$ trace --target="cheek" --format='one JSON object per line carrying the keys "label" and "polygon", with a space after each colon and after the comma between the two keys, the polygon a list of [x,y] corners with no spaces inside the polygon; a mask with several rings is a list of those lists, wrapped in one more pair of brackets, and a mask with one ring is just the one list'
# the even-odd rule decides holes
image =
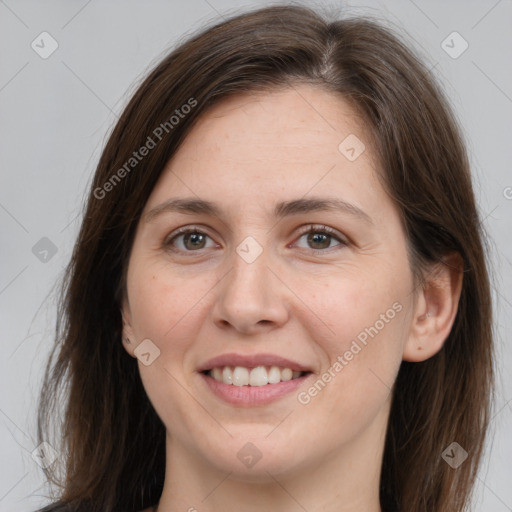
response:
{"label": "cheek", "polygon": [[134,329],[139,340],[148,338],[155,342],[162,351],[179,350],[181,346],[200,326],[197,317],[201,309],[201,300],[215,284],[215,280],[205,277],[181,277],[168,266],[160,263],[151,265],[142,263],[133,265],[133,269],[128,278],[128,293]]}
{"label": "cheek", "polygon": [[[156,411],[167,427],[184,439],[191,433],[187,431],[196,423],[198,411],[190,407],[190,394],[185,390],[187,383],[188,352],[197,338],[202,322],[201,300],[215,284],[214,278],[211,283],[204,277],[181,277],[166,264],[145,261],[141,259],[132,261],[128,279],[128,291],[133,328],[139,343],[145,339],[149,339],[157,345],[161,355],[148,367],[138,361],[140,377],[147,394]],[[211,430],[216,427],[212,423]]]}
{"label": "cheek", "polygon": [[330,335],[324,341],[331,355],[338,355],[349,349],[353,341],[359,341],[362,346],[369,347],[369,340],[378,338],[382,339],[381,345],[385,345],[387,340],[396,340],[400,345],[401,341],[400,335],[404,326],[404,312],[408,304],[409,276],[392,275],[385,272],[379,277],[378,271],[367,275],[354,271],[349,273],[331,274],[327,279],[302,280],[302,295],[307,297],[312,310],[318,313],[319,318],[330,328]]}
{"label": "cheek", "polygon": [[[410,315],[409,276],[383,272],[381,277],[376,270],[369,278],[353,275],[349,278],[332,279],[323,286],[317,286],[311,295],[312,309],[320,312],[321,319],[329,326],[330,335],[315,339],[326,356],[320,379],[330,391],[324,394],[322,383],[309,391],[307,395],[316,401],[316,396],[323,395],[317,402],[328,402],[341,413],[359,410],[364,416],[381,406],[391,390],[402,359],[403,348],[407,335]],[[341,407],[339,401],[343,397]]]}

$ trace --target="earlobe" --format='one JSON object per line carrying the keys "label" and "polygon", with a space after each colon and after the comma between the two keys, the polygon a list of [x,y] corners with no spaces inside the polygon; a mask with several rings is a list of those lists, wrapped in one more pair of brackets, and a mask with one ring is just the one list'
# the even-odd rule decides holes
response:
{"label": "earlobe", "polygon": [[425,278],[425,284],[418,293],[414,315],[412,320],[410,333],[403,352],[403,360],[414,362],[424,361],[435,355],[443,346],[450,333],[457,314],[463,279],[463,261],[458,253],[451,253],[443,258],[443,261],[432,266]]}
{"label": "earlobe", "polygon": [[131,323],[130,317],[125,306],[124,305],[121,311],[123,325],[122,332],[122,343],[124,347],[131,356],[135,358],[134,350],[136,345],[133,329]]}

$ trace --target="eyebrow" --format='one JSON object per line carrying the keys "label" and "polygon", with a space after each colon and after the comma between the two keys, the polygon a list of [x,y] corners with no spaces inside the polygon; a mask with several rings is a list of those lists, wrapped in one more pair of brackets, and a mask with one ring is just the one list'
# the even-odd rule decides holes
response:
{"label": "eyebrow", "polygon": [[[286,201],[277,203],[274,209],[274,216],[279,219],[294,215],[309,213],[320,211],[340,211],[360,219],[372,226],[373,224],[371,217],[357,206],[337,198],[302,198],[294,200]],[[156,206],[146,213],[144,217],[144,222],[149,222],[163,213],[174,212],[186,214],[202,214],[222,218],[222,210],[220,206],[213,202],[197,198],[171,198]]]}

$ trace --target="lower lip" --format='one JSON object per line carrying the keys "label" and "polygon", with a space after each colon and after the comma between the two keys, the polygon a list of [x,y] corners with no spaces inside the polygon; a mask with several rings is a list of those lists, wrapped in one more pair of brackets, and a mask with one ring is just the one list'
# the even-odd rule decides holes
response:
{"label": "lower lip", "polygon": [[218,381],[207,375],[203,374],[199,374],[212,392],[218,397],[231,404],[239,406],[252,406],[265,405],[274,401],[297,390],[313,373],[309,373],[295,379],[274,384],[269,384],[262,386],[239,386],[231,385]]}

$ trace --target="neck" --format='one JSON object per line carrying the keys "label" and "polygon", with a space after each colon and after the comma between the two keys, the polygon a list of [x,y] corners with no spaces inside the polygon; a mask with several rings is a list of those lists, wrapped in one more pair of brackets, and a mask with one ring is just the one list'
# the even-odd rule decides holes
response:
{"label": "neck", "polygon": [[166,452],[166,478],[158,512],[171,512],[180,511],[195,512],[236,511],[255,512],[263,510],[279,510],[285,512],[304,510],[311,512],[335,512],[381,512],[379,497],[379,485],[385,434],[385,422],[377,422],[372,425],[348,446],[343,445],[328,455],[278,474],[272,474],[261,465],[258,472],[253,472],[250,481],[246,475],[237,474],[235,468],[231,471],[223,471],[167,435]]}

